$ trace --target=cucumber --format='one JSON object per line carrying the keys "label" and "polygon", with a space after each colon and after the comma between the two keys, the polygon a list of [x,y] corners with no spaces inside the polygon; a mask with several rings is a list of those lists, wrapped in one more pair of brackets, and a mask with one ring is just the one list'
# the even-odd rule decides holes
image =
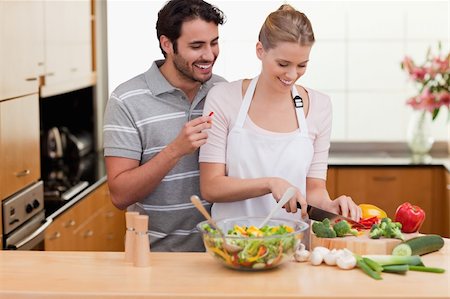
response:
{"label": "cucumber", "polygon": [[392,255],[399,256],[410,256],[412,255],[412,251],[411,247],[407,244],[401,243],[395,247],[392,252]]}
{"label": "cucumber", "polygon": [[392,254],[395,255],[405,256],[414,255],[422,255],[430,253],[436,251],[440,250],[444,245],[444,241],[442,237],[438,235],[427,235],[425,236],[419,236],[408,240],[401,243],[394,248]]}

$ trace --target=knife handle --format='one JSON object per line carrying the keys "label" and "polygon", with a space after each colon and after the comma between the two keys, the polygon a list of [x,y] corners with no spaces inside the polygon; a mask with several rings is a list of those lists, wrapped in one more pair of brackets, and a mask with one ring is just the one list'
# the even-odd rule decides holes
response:
{"label": "knife handle", "polygon": [[[308,214],[311,209],[311,207],[309,204],[307,207],[307,212]],[[300,209],[301,209],[301,205],[298,201],[297,203],[297,208]]]}

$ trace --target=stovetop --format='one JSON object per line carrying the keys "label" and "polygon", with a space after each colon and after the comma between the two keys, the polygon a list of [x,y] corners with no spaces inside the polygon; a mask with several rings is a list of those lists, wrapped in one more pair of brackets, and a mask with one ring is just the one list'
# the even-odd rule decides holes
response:
{"label": "stovetop", "polygon": [[69,202],[73,198],[82,191],[98,181],[106,175],[104,164],[103,154],[95,152],[76,160],[66,160],[62,159],[54,160],[47,160],[43,161],[42,178],[44,182],[44,204],[46,217],[52,214],[57,210]]}

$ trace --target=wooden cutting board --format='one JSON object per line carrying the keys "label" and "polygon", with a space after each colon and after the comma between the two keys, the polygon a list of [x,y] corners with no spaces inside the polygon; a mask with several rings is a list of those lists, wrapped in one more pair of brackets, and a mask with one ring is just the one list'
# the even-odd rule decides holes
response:
{"label": "wooden cutting board", "polygon": [[[319,238],[311,231],[310,241],[311,247],[310,245],[311,250],[318,246],[322,246],[331,249],[341,249],[346,248],[354,253],[362,255],[365,254],[392,254],[392,251],[395,246],[402,242],[401,240],[388,238],[372,239],[369,236],[369,231],[367,230],[358,236],[348,236],[340,238]],[[413,233],[411,234],[403,234],[406,240],[418,236],[418,233]]]}

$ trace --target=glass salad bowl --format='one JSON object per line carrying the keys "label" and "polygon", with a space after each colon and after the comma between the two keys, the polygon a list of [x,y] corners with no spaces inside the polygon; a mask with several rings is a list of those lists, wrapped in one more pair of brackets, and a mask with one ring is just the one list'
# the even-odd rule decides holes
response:
{"label": "glass salad bowl", "polygon": [[304,232],[308,228],[308,224],[300,220],[293,220],[277,218],[272,218],[264,227],[258,228],[259,224],[265,219],[262,217],[240,217],[236,218],[223,219],[215,221],[224,233],[223,238],[217,230],[206,221],[200,222],[197,226],[198,230],[202,233],[203,240],[207,251],[219,262],[228,267],[233,269],[254,271],[274,268],[287,261],[292,260],[293,255],[299,246],[303,237]]}

